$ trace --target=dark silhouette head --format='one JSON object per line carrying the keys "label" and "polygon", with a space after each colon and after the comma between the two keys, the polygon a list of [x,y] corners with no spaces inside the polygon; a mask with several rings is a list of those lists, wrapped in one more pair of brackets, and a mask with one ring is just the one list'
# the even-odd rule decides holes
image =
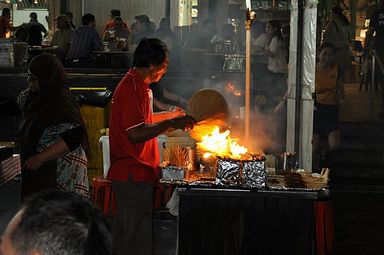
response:
{"label": "dark silhouette head", "polygon": [[105,219],[98,208],[97,208],[87,199],[75,193],[56,190],[52,190],[39,193],[33,196],[25,203],[20,211],[16,215],[8,227],[5,234],[6,241],[12,245],[17,254],[30,254],[33,252],[38,252],[45,255],[61,254],[66,255],[108,255],[112,254],[112,238],[110,229]]}
{"label": "dark silhouette head", "polygon": [[82,16],[82,25],[87,26],[95,23],[95,16],[92,14],[88,13]]}
{"label": "dark silhouette head", "polygon": [[9,8],[3,8],[2,11],[2,16],[10,15],[10,13],[11,13]]}
{"label": "dark silhouette head", "polygon": [[116,9],[112,9],[110,12],[110,16],[113,20],[114,17],[121,16],[121,14],[120,10]]}
{"label": "dark silhouette head", "polygon": [[29,16],[31,19],[36,20],[37,20],[38,16],[37,17],[37,13],[33,12],[31,12]]}

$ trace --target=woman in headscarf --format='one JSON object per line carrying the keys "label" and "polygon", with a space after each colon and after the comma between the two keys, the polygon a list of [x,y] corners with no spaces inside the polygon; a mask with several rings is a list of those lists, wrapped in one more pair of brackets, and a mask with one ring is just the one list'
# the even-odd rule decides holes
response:
{"label": "woman in headscarf", "polygon": [[23,163],[22,174],[22,197],[24,198],[36,192],[47,189],[57,188],[69,191],[73,191],[88,197],[89,193],[89,186],[87,172],[87,161],[86,152],[88,148],[88,141],[83,119],[80,113],[77,103],[65,87],[66,73],[59,59],[51,54],[43,54],[33,58],[29,66],[28,81],[28,87],[22,91],[17,99],[17,103],[22,112],[20,135],[21,158]]}

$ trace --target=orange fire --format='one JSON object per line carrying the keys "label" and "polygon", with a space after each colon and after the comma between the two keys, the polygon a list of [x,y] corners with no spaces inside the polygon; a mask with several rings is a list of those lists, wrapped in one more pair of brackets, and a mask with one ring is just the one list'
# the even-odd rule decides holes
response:
{"label": "orange fire", "polygon": [[209,133],[202,136],[201,141],[197,143],[197,148],[201,151],[205,152],[203,156],[204,158],[208,158],[212,156],[227,157],[234,159],[241,159],[248,151],[248,149],[242,146],[237,143],[237,139],[233,139],[229,137],[230,131],[228,130],[224,132],[220,133],[219,129],[220,128],[216,126],[213,131]]}

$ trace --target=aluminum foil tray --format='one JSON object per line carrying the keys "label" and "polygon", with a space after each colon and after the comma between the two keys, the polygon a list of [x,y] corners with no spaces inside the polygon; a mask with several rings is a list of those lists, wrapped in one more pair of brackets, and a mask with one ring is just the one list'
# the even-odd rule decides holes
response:
{"label": "aluminum foil tray", "polygon": [[265,160],[242,160],[222,159],[220,158],[217,162],[217,169],[216,184],[220,186],[234,187],[253,188],[265,188],[266,184],[266,179]]}
{"label": "aluminum foil tray", "polygon": [[241,161],[228,159],[223,159],[219,158],[217,161],[217,169],[216,180],[216,184],[222,186],[240,186],[241,182],[240,170],[241,168]]}
{"label": "aluminum foil tray", "polygon": [[182,168],[172,166],[168,166],[168,167],[161,168],[161,173],[162,179],[167,180],[184,180],[185,174],[185,170]]}
{"label": "aluminum foil tray", "polygon": [[266,186],[266,176],[265,165],[265,161],[258,161],[251,160],[247,161],[242,161],[242,167],[241,172],[242,184],[241,182],[242,187],[249,188],[265,188]]}

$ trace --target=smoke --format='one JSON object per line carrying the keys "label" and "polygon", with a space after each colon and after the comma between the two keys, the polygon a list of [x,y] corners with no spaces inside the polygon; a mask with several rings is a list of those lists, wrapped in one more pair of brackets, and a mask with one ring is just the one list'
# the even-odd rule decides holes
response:
{"label": "smoke", "polygon": [[[204,88],[209,88],[214,89],[220,92],[228,103],[229,109],[229,117],[225,126],[221,122],[222,131],[229,128],[231,132],[231,138],[238,138],[240,144],[248,148],[250,152],[260,154],[284,151],[286,131],[286,115],[284,111],[276,114],[273,110],[277,103],[262,93],[258,94],[254,93],[251,98],[251,118],[250,139],[246,141],[244,138],[244,113],[245,109],[244,74],[231,73],[226,76],[214,76],[211,80],[207,80],[204,84]],[[212,124],[216,124],[213,120]]]}

